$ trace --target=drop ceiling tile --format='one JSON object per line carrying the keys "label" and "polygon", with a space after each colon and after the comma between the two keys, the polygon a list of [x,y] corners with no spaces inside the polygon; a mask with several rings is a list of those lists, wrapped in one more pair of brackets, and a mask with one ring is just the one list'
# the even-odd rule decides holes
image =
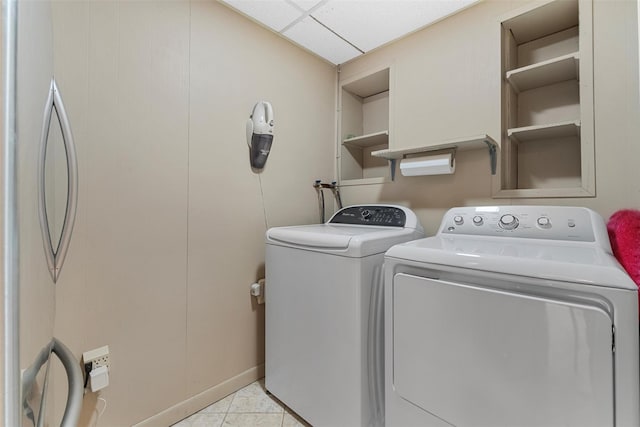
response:
{"label": "drop ceiling tile", "polygon": [[331,0],[313,11],[312,16],[338,34],[365,52],[403,36],[451,14],[477,1],[477,0]]}
{"label": "drop ceiling tile", "polygon": [[335,64],[340,64],[361,54],[361,52],[325,28],[309,16],[282,33],[286,37],[298,44],[326,59]]}
{"label": "drop ceiling tile", "polygon": [[278,32],[279,32],[289,24],[299,18],[303,13],[293,5],[283,0],[220,0],[242,13],[248,16],[254,20],[263,24]]}

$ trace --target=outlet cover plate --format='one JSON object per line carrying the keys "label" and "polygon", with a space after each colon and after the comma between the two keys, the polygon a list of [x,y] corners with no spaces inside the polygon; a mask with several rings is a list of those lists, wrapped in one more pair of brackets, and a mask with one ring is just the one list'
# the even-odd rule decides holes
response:
{"label": "outlet cover plate", "polygon": [[92,369],[95,369],[101,366],[106,366],[104,367],[110,368],[109,357],[109,349],[108,345],[92,350],[83,353],[83,360],[84,364],[92,363]]}

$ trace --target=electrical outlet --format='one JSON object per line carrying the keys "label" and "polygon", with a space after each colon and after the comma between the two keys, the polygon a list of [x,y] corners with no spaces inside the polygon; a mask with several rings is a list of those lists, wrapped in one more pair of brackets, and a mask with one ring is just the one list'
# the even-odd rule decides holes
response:
{"label": "electrical outlet", "polygon": [[99,367],[104,366],[110,371],[109,349],[108,345],[92,350],[83,353],[83,362],[85,365],[91,363],[91,370],[94,370]]}

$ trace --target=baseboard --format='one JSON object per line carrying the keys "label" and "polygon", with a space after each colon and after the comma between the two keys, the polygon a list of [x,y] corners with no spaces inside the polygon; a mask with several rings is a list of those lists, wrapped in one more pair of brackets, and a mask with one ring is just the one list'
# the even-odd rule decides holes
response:
{"label": "baseboard", "polygon": [[223,382],[167,409],[134,425],[133,427],[167,427],[195,413],[217,401],[229,395],[264,376],[264,364],[261,364]]}

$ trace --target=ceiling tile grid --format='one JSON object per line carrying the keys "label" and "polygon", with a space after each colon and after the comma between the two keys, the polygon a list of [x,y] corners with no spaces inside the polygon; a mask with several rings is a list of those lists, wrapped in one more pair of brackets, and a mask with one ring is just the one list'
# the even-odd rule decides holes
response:
{"label": "ceiling tile grid", "polygon": [[340,64],[387,43],[402,37],[467,7],[479,0],[220,0],[243,14],[336,65]]}
{"label": "ceiling tile grid", "polygon": [[301,15],[301,11],[291,3],[283,0],[221,0],[225,3],[245,15],[277,32],[279,32],[293,21],[294,21]]}
{"label": "ceiling tile grid", "polygon": [[285,0],[295,5],[304,11],[309,11],[315,7],[319,5],[327,2],[327,0]]}
{"label": "ceiling tile grid", "polygon": [[319,23],[310,16],[309,16],[291,27],[282,34],[289,39],[335,64],[341,64],[363,53],[358,50]]}

